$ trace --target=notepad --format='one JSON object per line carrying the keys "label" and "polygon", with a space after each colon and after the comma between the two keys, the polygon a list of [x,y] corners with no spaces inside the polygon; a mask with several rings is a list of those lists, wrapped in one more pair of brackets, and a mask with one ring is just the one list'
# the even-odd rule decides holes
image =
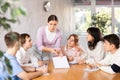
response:
{"label": "notepad", "polygon": [[53,62],[54,68],[70,68],[68,61],[66,57],[67,56],[62,56],[64,57],[55,57],[51,58],[53,59]]}

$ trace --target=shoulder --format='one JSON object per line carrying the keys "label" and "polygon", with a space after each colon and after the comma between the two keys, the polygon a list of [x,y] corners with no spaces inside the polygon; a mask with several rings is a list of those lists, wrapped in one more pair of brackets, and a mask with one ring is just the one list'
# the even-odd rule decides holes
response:
{"label": "shoulder", "polygon": [[103,41],[99,41],[98,44],[103,44]]}
{"label": "shoulder", "polygon": [[44,35],[46,26],[42,26],[38,28],[37,32],[37,36]]}
{"label": "shoulder", "polygon": [[120,58],[120,48],[118,48],[116,52],[116,56],[119,56]]}
{"label": "shoulder", "polygon": [[62,34],[62,32],[58,29],[56,30],[57,34],[61,36]]}
{"label": "shoulder", "polygon": [[56,31],[57,32],[61,33],[61,30],[57,28]]}
{"label": "shoulder", "polygon": [[96,44],[99,45],[103,45],[103,41],[100,41]]}

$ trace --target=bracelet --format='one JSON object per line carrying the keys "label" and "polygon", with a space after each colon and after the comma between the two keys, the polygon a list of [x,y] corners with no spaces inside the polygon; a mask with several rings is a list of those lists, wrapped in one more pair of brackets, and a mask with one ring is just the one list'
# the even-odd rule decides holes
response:
{"label": "bracelet", "polygon": [[35,73],[36,71],[36,66],[35,68]]}

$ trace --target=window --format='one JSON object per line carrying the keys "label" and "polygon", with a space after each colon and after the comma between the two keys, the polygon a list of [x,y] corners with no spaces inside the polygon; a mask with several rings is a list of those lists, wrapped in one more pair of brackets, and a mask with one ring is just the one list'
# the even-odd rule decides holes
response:
{"label": "window", "polygon": [[120,36],[120,7],[115,7],[115,18],[114,22],[115,26],[115,33],[119,34]]}
{"label": "window", "polygon": [[76,20],[75,18],[76,22],[75,20],[75,25],[76,33],[80,35],[81,34],[85,33],[87,28],[88,28],[91,21],[91,9],[88,7],[84,7],[80,8],[75,8],[75,11],[74,9]]}
{"label": "window", "polygon": [[[104,35],[112,33],[111,30],[111,25],[112,27],[111,22],[111,7],[106,7],[108,6],[104,7],[96,7],[96,13],[101,13],[102,17],[103,17],[103,16],[108,18],[108,20],[107,20],[105,28],[106,30],[105,29],[103,33]],[[106,19],[106,18],[105,17],[105,19]],[[102,30],[101,31],[102,33]]]}
{"label": "window", "polygon": [[90,4],[81,5],[79,4],[75,5],[74,10],[74,16],[76,21],[75,22],[75,30],[77,34],[82,35],[85,33],[86,33],[87,28],[90,27],[90,23],[92,22],[91,17],[92,15],[98,13],[98,12],[100,13],[104,13],[109,16],[110,20],[106,23],[109,24],[106,29],[106,33],[105,31],[104,34],[108,34],[113,33],[120,34],[120,14],[119,16],[120,12],[120,0],[81,0],[84,1],[89,1]]}

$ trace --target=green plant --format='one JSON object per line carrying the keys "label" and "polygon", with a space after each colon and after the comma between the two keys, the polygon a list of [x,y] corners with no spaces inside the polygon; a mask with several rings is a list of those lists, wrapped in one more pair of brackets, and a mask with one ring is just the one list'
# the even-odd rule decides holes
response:
{"label": "green plant", "polygon": [[92,24],[91,22],[90,26],[94,27],[94,26],[99,28],[101,30],[102,34],[106,33],[107,26],[108,28],[111,23],[111,18],[108,14],[104,13],[98,13],[100,12],[97,13],[92,15],[91,20],[92,18]]}
{"label": "green plant", "polygon": [[14,22],[19,21],[19,17],[22,15],[26,15],[26,11],[25,8],[21,7],[23,6],[21,5],[19,0],[0,0],[0,27],[2,27],[6,30],[11,29],[10,24],[11,23],[16,23]]}
{"label": "green plant", "polygon": [[[26,16],[24,15],[26,15],[26,12],[25,7],[24,9],[20,3],[20,0],[0,0],[0,28],[5,28],[3,29],[12,31],[11,26],[10,24],[13,23],[17,23],[15,22],[19,21],[19,17],[22,15]],[[2,51],[0,49],[0,62],[2,65],[3,67],[4,65],[3,70],[4,72],[8,72],[10,75],[12,72],[12,68],[8,59],[4,56]],[[11,79],[7,74],[7,77],[4,77],[4,80],[11,80]],[[1,80],[1,75],[0,78]]]}

